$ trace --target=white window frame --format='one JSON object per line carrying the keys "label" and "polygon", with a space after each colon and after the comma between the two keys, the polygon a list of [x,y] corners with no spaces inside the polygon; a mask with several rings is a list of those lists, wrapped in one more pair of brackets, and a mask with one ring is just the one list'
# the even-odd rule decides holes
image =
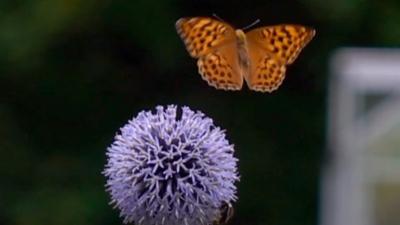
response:
{"label": "white window frame", "polygon": [[[323,164],[321,188],[321,198],[320,225],[375,225],[373,195],[369,184],[376,182],[381,178],[400,183],[400,161],[393,161],[389,158],[378,159],[371,157],[366,153],[367,145],[380,137],[390,130],[394,124],[400,124],[400,49],[356,48],[341,48],[334,53],[330,64],[330,75],[328,99],[328,129],[327,146]],[[365,110],[365,101],[368,94],[381,94],[387,96],[370,110]]]}

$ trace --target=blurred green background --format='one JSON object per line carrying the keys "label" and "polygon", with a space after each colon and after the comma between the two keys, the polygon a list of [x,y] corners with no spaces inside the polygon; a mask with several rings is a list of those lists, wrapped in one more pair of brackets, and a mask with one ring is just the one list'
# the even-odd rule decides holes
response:
{"label": "blurred green background", "polygon": [[[157,105],[172,104],[187,105],[212,117],[217,125],[226,129],[229,140],[235,144],[241,177],[238,187],[239,200],[235,205],[235,216],[230,224],[253,225],[307,225],[318,224],[319,175],[324,156],[326,105],[328,74],[328,59],[333,50],[341,46],[391,47],[400,44],[400,2],[396,0],[340,0],[334,1],[312,0],[244,1],[195,0],[191,1],[166,0],[162,1],[126,0],[20,0],[8,1],[2,0],[0,4],[0,149],[1,153],[0,174],[0,225],[51,225],[122,224],[117,211],[108,205],[109,197],[104,190],[105,178],[101,175],[106,160],[105,151],[120,127],[142,109],[152,109]],[[219,91],[207,85],[198,74],[195,60],[190,58],[175,30],[175,21],[184,16],[210,16],[214,13],[239,29],[260,18],[259,26],[281,23],[298,23],[314,27],[317,32],[316,37],[304,50],[296,62],[288,68],[286,79],[278,91],[269,94],[255,93],[244,86],[243,91],[233,92]]]}

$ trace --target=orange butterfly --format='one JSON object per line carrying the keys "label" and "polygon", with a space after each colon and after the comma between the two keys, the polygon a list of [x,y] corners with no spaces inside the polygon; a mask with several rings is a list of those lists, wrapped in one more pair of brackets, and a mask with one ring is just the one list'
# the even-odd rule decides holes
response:
{"label": "orange butterfly", "polygon": [[176,23],[176,28],[178,33],[183,40],[190,55],[194,58],[198,59],[197,64],[199,68],[199,72],[204,80],[210,85],[218,89],[231,90],[241,90],[244,78],[250,89],[263,92],[271,92],[277,89],[281,84],[285,76],[286,66],[292,63],[296,59],[300,52],[310,40],[314,37],[315,33],[314,29],[299,25],[290,25],[286,24],[257,28],[245,33],[239,29],[236,30],[228,24],[211,18],[203,17],[195,17],[191,18],[181,18]]}

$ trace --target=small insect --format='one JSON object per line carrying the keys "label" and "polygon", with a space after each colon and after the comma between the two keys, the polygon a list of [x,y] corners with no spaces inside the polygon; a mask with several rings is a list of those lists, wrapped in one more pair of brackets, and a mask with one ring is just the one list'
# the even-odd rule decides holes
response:
{"label": "small insect", "polygon": [[226,23],[207,17],[194,17],[190,18],[181,18],[176,23],[176,28],[178,33],[184,42],[189,53],[192,57],[198,59],[197,63],[201,76],[209,85],[218,89],[229,90],[241,90],[244,79],[250,89],[263,92],[271,92],[277,89],[281,84],[285,76],[286,66],[294,62],[301,51],[315,35],[315,30],[311,28],[300,25],[280,24],[282,25],[267,26],[254,29],[246,33],[240,29],[235,30],[234,28]]}
{"label": "small insect", "polygon": [[218,225],[227,224],[229,220],[233,217],[234,213],[234,209],[231,203],[225,202],[224,202],[220,208],[220,215],[218,219],[213,222],[213,225]]}

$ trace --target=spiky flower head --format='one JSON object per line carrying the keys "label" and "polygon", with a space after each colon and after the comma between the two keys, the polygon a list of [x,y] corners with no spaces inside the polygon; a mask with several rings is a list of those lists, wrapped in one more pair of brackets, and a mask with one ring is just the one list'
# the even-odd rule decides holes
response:
{"label": "spiky flower head", "polygon": [[234,184],[238,179],[237,168],[237,160],[233,155],[234,151],[233,146],[226,140],[224,131],[214,125],[212,120],[200,112],[194,112],[187,107],[177,108],[174,104],[165,108],[161,106],[156,107],[155,113],[148,111],[143,111],[127,123],[115,137],[113,144],[107,150],[108,161],[104,171],[107,181],[106,187],[111,196],[113,204],[120,210],[120,214],[124,219],[124,223],[133,222],[138,225],[209,225],[220,217],[220,209],[224,204],[236,201],[236,188]]}

